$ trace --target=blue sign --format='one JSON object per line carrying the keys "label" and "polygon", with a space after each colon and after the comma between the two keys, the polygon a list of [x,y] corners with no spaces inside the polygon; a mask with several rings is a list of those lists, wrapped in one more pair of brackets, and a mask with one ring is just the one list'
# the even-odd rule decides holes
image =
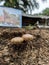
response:
{"label": "blue sign", "polygon": [[14,27],[22,27],[22,11],[17,9],[5,7],[0,7],[0,26],[1,26]]}

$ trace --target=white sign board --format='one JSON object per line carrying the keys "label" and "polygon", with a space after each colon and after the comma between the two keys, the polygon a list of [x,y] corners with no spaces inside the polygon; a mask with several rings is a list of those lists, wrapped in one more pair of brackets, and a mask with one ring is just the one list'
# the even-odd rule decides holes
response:
{"label": "white sign board", "polygon": [[0,26],[13,27],[22,27],[21,23],[22,25],[22,15],[20,14],[22,14],[21,11],[22,10],[16,10],[18,9],[4,7],[0,7]]}

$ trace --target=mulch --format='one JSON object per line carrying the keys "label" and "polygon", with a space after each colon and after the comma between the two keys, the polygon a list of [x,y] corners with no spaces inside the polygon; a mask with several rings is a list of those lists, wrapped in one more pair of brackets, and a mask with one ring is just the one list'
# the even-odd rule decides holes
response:
{"label": "mulch", "polygon": [[[38,29],[28,30],[21,28],[23,29],[19,28],[0,28],[0,65],[49,65],[49,30],[47,29]],[[35,37],[33,40],[29,41],[30,40],[22,42],[24,44],[20,45],[15,45],[14,43],[12,46],[10,40],[15,37],[20,37],[24,34],[25,34],[28,33],[34,35]]]}

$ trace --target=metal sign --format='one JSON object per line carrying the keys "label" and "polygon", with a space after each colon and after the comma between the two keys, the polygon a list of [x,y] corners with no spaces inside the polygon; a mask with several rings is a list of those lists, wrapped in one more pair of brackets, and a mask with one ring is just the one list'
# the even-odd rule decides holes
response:
{"label": "metal sign", "polygon": [[13,27],[22,27],[22,15],[20,14],[22,14],[21,10],[19,10],[12,8],[4,7],[0,7],[0,26]]}

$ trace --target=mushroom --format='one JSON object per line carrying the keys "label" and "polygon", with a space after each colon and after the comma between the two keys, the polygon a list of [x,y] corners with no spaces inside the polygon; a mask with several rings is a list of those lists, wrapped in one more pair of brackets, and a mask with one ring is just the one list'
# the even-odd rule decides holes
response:
{"label": "mushroom", "polygon": [[16,38],[12,38],[11,41],[12,44],[23,44],[21,43],[25,40],[21,37],[14,37]]}
{"label": "mushroom", "polygon": [[21,37],[26,41],[33,40],[34,36],[33,38],[33,35],[29,34],[25,34]]}

